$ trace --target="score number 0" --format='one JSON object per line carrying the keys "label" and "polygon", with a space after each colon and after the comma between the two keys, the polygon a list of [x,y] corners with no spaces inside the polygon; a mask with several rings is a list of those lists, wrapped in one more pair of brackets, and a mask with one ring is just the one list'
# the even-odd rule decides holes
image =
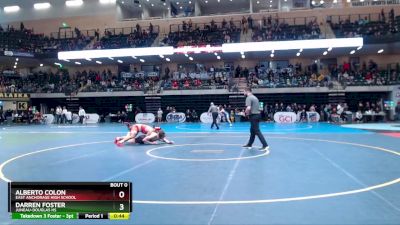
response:
{"label": "score number 0", "polygon": [[[118,195],[122,200],[125,196],[125,192],[124,191],[120,191]],[[119,210],[122,211],[124,210],[124,204],[120,204]]]}

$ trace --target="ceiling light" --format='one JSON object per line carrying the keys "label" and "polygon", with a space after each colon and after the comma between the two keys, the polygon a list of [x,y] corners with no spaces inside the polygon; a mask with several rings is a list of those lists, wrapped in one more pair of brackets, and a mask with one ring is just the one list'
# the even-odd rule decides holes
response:
{"label": "ceiling light", "polygon": [[63,61],[69,62],[71,61],[67,59],[63,59]]}
{"label": "ceiling light", "polygon": [[81,65],[81,63],[79,62],[75,62],[76,65]]}
{"label": "ceiling light", "polygon": [[92,59],[88,58],[85,59],[88,61],[92,61]]}
{"label": "ceiling light", "polygon": [[139,6],[140,7],[142,7],[140,3]]}
{"label": "ceiling light", "polygon": [[181,9],[184,7],[180,6],[180,10]]}
{"label": "ceiling light", "polygon": [[111,57],[107,57],[111,60],[113,60],[115,59]]}
{"label": "ceiling light", "polygon": [[166,4],[164,1],[163,5],[165,6]]}
{"label": "ceiling light", "polygon": [[116,0],[99,0],[100,4],[112,4],[116,3]]}
{"label": "ceiling light", "polygon": [[380,53],[379,54],[383,52],[384,50],[385,49],[381,49],[376,53]]}
{"label": "ceiling light", "polygon": [[304,49],[300,49],[299,52],[301,53],[303,50]]}
{"label": "ceiling light", "polygon": [[270,0],[270,4],[271,3],[274,1]]}
{"label": "ceiling light", "polygon": [[166,61],[170,62],[170,59],[168,58],[166,58]]}
{"label": "ceiling light", "polygon": [[19,62],[15,62],[15,65],[19,64],[17,63]]}
{"label": "ceiling light", "polygon": [[216,56],[218,56],[218,53],[216,52],[213,54]]}
{"label": "ceiling light", "polygon": [[317,4],[316,3],[314,0],[310,3],[313,5]]}
{"label": "ceiling light", "polygon": [[19,61],[19,58],[16,58],[16,61]]}
{"label": "ceiling light", "polygon": [[274,56],[274,54],[272,52],[270,56],[272,59]]}
{"label": "ceiling light", "polygon": [[261,2],[258,1],[255,3],[259,4]]}
{"label": "ceiling light", "polygon": [[208,3],[208,1],[206,0],[205,3]]}
{"label": "ceiling light", "polygon": [[362,46],[360,46],[356,49],[358,50],[362,49]]}
{"label": "ceiling light", "polygon": [[40,64],[40,67],[43,67],[43,64]]}
{"label": "ceiling light", "polygon": [[350,3],[351,1],[352,0],[347,0],[347,3]]}
{"label": "ceiling light", "polygon": [[133,59],[137,59],[137,57],[133,56],[132,57]]}
{"label": "ceiling light", "polygon": [[301,53],[299,51],[296,55],[296,56],[300,56]]}
{"label": "ceiling light", "polygon": [[20,9],[20,7],[16,5],[14,6],[8,6],[4,7],[4,11],[5,13],[9,13],[18,12]]}
{"label": "ceiling light", "polygon": [[188,54],[185,53],[184,55],[187,57],[188,57]]}
{"label": "ceiling light", "polygon": [[96,61],[97,64],[102,64],[102,62],[100,61]]}
{"label": "ceiling light", "polygon": [[69,0],[65,2],[66,6],[70,7],[74,7],[81,6],[83,4],[83,0]]}
{"label": "ceiling light", "polygon": [[189,1],[189,5],[190,4],[193,2]]}
{"label": "ceiling light", "polygon": [[244,54],[240,56],[242,57],[240,58],[245,59],[245,55]]}
{"label": "ceiling light", "polygon": [[325,51],[324,50],[323,55],[327,55],[328,53],[329,52]]}
{"label": "ceiling light", "polygon": [[221,0],[217,0],[218,4],[220,1]]}
{"label": "ceiling light", "polygon": [[324,1],[322,0],[320,2],[320,4],[324,4]]}
{"label": "ceiling light", "polygon": [[151,6],[154,7],[154,4],[152,2]]}
{"label": "ceiling light", "polygon": [[[179,5],[179,2],[176,2],[177,5]],[[150,0],[146,0],[148,1]]]}
{"label": "ceiling light", "polygon": [[146,61],[144,59],[140,59],[140,62],[144,63]]}
{"label": "ceiling light", "polygon": [[123,61],[121,60],[117,60],[118,63],[123,63]]}
{"label": "ceiling light", "polygon": [[217,56],[217,59],[220,60],[222,58],[219,56]]}
{"label": "ceiling light", "polygon": [[353,50],[349,53],[352,54],[356,53],[355,52],[355,50]]}
{"label": "ceiling light", "polygon": [[272,5],[268,6],[271,7],[272,7]]}
{"label": "ceiling light", "polygon": [[336,4],[337,2],[337,0],[334,0],[333,3]]}
{"label": "ceiling light", "polygon": [[332,47],[329,47],[327,51],[331,51],[332,49]]}
{"label": "ceiling light", "polygon": [[164,56],[162,55],[158,55],[162,58],[164,58]]}
{"label": "ceiling light", "polygon": [[57,63],[53,63],[58,66],[62,66],[62,64],[55,62]]}
{"label": "ceiling light", "polygon": [[272,50],[271,53],[274,53],[274,50]]}
{"label": "ceiling light", "polygon": [[15,65],[14,68],[15,69],[18,67]]}
{"label": "ceiling light", "polygon": [[193,61],[193,58],[191,57],[189,57],[189,60]]}
{"label": "ceiling light", "polygon": [[34,9],[39,10],[47,9],[51,7],[51,4],[47,2],[43,2],[45,3],[38,3],[34,4]]}

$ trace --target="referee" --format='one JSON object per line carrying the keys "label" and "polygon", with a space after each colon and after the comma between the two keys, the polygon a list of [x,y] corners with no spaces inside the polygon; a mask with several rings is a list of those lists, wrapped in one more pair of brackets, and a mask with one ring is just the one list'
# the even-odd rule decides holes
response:
{"label": "referee", "polygon": [[219,128],[219,127],[217,123],[218,114],[219,111],[217,105],[216,107],[212,101],[210,104],[210,106],[208,112],[209,113],[213,114],[212,115],[213,121],[211,126],[211,130],[213,127],[215,123],[216,126],[218,130]]}
{"label": "referee", "polygon": [[255,138],[257,135],[259,139],[262,144],[262,147],[258,150],[263,151],[269,151],[269,147],[263,135],[260,130],[259,126],[260,118],[259,101],[257,97],[253,95],[250,87],[246,87],[244,93],[247,96],[246,101],[246,107],[245,114],[249,116],[249,120],[251,124],[250,129],[250,138],[247,144],[242,147],[251,149],[254,142]]}

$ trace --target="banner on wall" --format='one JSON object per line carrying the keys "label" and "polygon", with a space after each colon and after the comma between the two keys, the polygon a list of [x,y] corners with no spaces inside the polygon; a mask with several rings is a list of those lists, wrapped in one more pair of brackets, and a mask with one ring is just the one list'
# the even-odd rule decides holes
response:
{"label": "banner on wall", "polygon": [[[203,123],[207,123],[211,124],[213,121],[212,114],[207,112],[203,112],[205,113],[202,113],[200,117],[200,121]],[[222,116],[218,115],[217,120],[218,124],[219,123],[221,122],[221,117]]]}
{"label": "banner on wall", "polygon": [[[307,116],[307,122],[318,122],[320,119],[320,114],[317,112],[308,112],[310,111],[306,112]],[[301,112],[298,112],[297,115],[297,121],[300,121]]]}
{"label": "banner on wall", "polygon": [[54,115],[50,114],[44,114],[43,116],[45,123],[46,124],[50,124],[54,123],[54,119],[55,121]]}
{"label": "banner on wall", "polygon": [[295,123],[297,121],[297,117],[295,113],[293,112],[278,112],[274,114],[274,121],[278,123],[287,123],[285,124],[291,123]]}
{"label": "banner on wall", "polygon": [[140,113],[136,115],[135,118],[136,123],[151,123],[155,122],[155,115],[152,113]]}
{"label": "banner on wall", "polygon": [[95,124],[99,122],[100,118],[101,117],[97,114],[86,114],[84,122],[88,124]]}
{"label": "banner on wall", "polygon": [[168,113],[166,117],[167,122],[175,122],[182,123],[186,121],[186,117],[184,113],[178,112],[174,113]]}

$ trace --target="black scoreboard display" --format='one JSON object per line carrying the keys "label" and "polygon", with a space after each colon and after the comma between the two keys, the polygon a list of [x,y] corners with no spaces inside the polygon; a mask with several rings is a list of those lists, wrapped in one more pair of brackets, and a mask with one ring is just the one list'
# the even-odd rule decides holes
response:
{"label": "black scoreboard display", "polygon": [[128,220],[132,211],[132,182],[35,182],[10,182],[8,185],[8,192],[9,198],[8,209],[12,219],[19,220],[62,219],[98,219],[121,220]]}

